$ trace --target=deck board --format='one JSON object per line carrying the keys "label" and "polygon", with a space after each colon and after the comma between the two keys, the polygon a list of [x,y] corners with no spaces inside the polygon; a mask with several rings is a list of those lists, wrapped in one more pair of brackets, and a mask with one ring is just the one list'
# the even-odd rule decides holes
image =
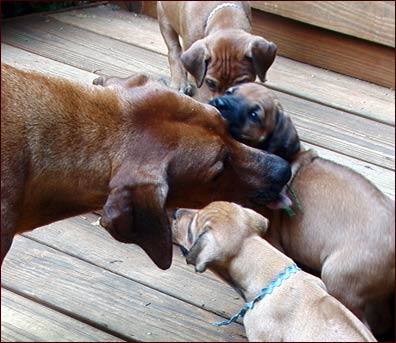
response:
{"label": "deck board", "polygon": [[[214,327],[211,323],[224,319],[212,313],[145,286],[139,283],[73,257],[27,238],[20,236],[15,239],[12,247],[13,253],[7,256],[2,267],[2,283],[4,287],[14,290],[50,307],[77,315],[80,319],[97,327],[102,327],[115,335],[129,340],[148,341],[236,341],[245,340],[244,331],[241,324],[233,324],[225,328]],[[155,266],[149,265],[153,273],[159,273]]]}
{"label": "deck board", "polygon": [[124,342],[120,338],[116,337],[86,324],[80,321],[65,315],[5,289],[1,289],[1,311],[2,315],[1,328],[1,342],[36,342],[40,341],[57,342],[71,342],[75,341],[86,342]]}
{"label": "deck board", "polygon": [[[168,271],[160,271],[154,267],[153,263],[137,245],[122,244],[111,239],[109,235],[102,227],[93,225],[99,217],[93,214],[88,214],[83,216],[78,216],[65,221],[61,221],[36,230],[25,235],[58,250],[81,258],[86,261],[140,283],[145,284],[157,290],[194,305],[222,316],[229,316],[238,311],[243,302],[238,294],[229,286],[219,280],[214,274],[209,271],[204,274],[195,273],[193,266],[186,266],[185,260],[176,246],[174,250],[172,266]],[[81,240],[76,240],[72,237],[85,237]],[[199,286],[205,279],[205,287]]]}
{"label": "deck board", "polygon": [[[2,38],[4,42],[38,54],[88,71],[99,70],[98,74],[126,76],[131,73],[144,71],[151,75],[158,77],[165,77],[169,75],[166,57],[139,47],[83,30],[60,22],[56,20],[30,16],[29,20],[21,21],[13,21],[3,26]],[[394,140],[395,134],[393,126],[387,125],[371,120],[283,93],[276,92],[285,108],[294,119],[302,139],[313,144],[319,144],[323,147],[390,169],[394,170]],[[79,37],[78,44],[75,39],[69,37]]]}
{"label": "deck board", "polygon": [[[232,314],[240,308],[242,300],[236,292],[210,272],[196,274],[175,247],[172,268],[161,272],[138,246],[116,242],[96,222],[99,217],[95,214],[87,214],[51,224],[17,238],[2,268],[2,290],[2,341],[245,341],[246,337],[240,322],[227,327],[214,327],[212,323]],[[278,56],[268,74],[269,80],[266,84],[276,92],[288,114],[292,116],[304,145],[318,149],[320,156],[350,167],[365,176],[392,199],[395,195],[394,150],[395,94],[393,90]],[[128,76],[133,73],[142,72],[157,77],[169,78],[169,72],[165,46],[154,19],[119,10],[113,5],[88,6],[88,8],[70,9],[53,13],[33,15],[3,21],[1,58],[3,62],[25,69],[36,70],[89,84],[98,75]]]}

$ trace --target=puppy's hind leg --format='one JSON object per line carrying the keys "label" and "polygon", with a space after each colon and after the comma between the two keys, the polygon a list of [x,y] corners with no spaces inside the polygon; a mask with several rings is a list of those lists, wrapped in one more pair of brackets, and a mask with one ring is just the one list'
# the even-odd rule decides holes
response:
{"label": "puppy's hind leg", "polygon": [[369,325],[365,319],[364,312],[365,302],[362,296],[364,292],[364,281],[366,277],[364,271],[360,272],[354,265],[354,261],[352,261],[350,252],[343,252],[341,251],[329,256],[324,263],[321,272],[321,279],[325,284],[329,294],[335,297],[357,316],[367,326]]}

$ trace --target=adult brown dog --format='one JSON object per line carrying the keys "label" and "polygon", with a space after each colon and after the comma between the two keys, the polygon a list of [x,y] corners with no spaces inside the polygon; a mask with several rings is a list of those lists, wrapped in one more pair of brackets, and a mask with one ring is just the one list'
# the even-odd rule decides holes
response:
{"label": "adult brown dog", "polygon": [[[251,210],[229,202],[214,202],[200,210],[178,209],[174,214],[172,226],[173,240],[182,247],[187,263],[195,265],[195,271],[202,272],[209,268],[236,289],[248,303],[254,301],[253,307],[248,309],[244,317],[244,324],[249,341],[267,342],[348,341],[354,342],[376,341],[367,328],[344,306],[326,292],[326,287],[320,279],[297,269],[292,260],[280,252],[259,236],[267,230],[269,220]],[[271,292],[261,292],[266,286]],[[255,300],[261,293],[263,298]],[[236,321],[237,315],[231,319]],[[279,286],[271,289],[274,284]]]}
{"label": "adult brown dog", "polygon": [[265,213],[272,223],[265,237],[293,259],[315,271],[319,272],[330,293],[352,310],[361,319],[365,320],[371,304],[376,303],[383,297],[395,292],[395,203],[364,177],[348,168],[317,156],[313,150],[305,151],[300,144],[299,137],[290,117],[286,115],[273,93],[261,85],[250,83],[228,89],[227,95],[214,99],[211,103],[219,109],[224,117],[229,121],[232,135],[245,143],[281,156],[291,163],[293,174],[290,184],[297,195],[302,205],[302,212],[295,208],[296,216],[290,216],[283,212],[275,211]]}
{"label": "adult brown dog", "polygon": [[[275,57],[277,48],[275,44],[257,36],[251,35],[251,10],[248,1],[233,1],[229,2],[215,1],[157,1],[157,8],[158,19],[162,35],[168,48],[168,57],[171,74],[171,87],[191,95],[192,89],[188,83],[186,70],[192,75],[198,88],[196,98],[201,101],[206,102],[213,97],[224,93],[225,90],[234,85],[240,83],[254,81],[257,74],[261,81],[265,81],[267,71],[273,62]],[[181,37],[183,50],[179,41],[179,36]]]}
{"label": "adult brown dog", "polygon": [[11,245],[14,235],[68,217],[105,207],[101,223],[113,237],[121,241],[140,245],[159,267],[165,269],[170,266],[172,253],[170,225],[165,207],[189,205],[193,207],[208,203],[214,199],[231,198],[244,203],[265,201],[274,198],[290,177],[290,167],[283,159],[246,146],[236,141],[227,133],[225,121],[212,106],[202,104],[142,75],[130,78],[127,83],[130,88],[120,87],[106,88],[82,84],[33,72],[25,72],[2,64],[1,75],[1,252],[2,261]]}

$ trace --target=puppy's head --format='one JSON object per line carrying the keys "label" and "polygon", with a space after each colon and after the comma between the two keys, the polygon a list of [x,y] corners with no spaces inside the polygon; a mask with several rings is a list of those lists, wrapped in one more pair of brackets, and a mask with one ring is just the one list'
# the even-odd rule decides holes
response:
{"label": "puppy's head", "polygon": [[230,131],[233,136],[246,144],[280,156],[289,161],[300,149],[300,141],[296,130],[289,116],[285,114],[280,103],[273,93],[262,85],[251,83],[247,83],[238,86],[232,87],[226,91],[225,95],[213,99],[209,103],[217,108],[228,122]]}
{"label": "puppy's head", "polygon": [[274,61],[277,49],[275,44],[266,40],[261,37],[252,35],[241,30],[221,30],[195,42],[181,56],[181,60],[185,68],[195,79],[198,90],[197,99],[201,101],[205,102],[218,95],[223,94],[225,90],[234,85],[247,82],[253,82],[258,75],[261,81],[265,81],[267,71]]}
{"label": "puppy's head", "polygon": [[172,225],[172,229],[173,241],[180,246],[188,264],[194,265],[197,272],[203,272],[212,265],[225,267],[238,252],[241,247],[244,240],[253,235],[263,235],[266,231],[268,227],[268,220],[256,212],[250,209],[244,208],[234,203],[218,201],[210,204],[201,210],[179,209],[174,211],[174,219]]}

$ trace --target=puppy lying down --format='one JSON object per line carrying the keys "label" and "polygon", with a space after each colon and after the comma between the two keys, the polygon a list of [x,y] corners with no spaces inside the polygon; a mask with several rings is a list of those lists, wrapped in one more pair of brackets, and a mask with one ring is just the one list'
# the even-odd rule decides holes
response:
{"label": "puppy lying down", "polygon": [[246,302],[241,311],[228,321],[216,324],[223,325],[235,320],[240,316],[244,316],[243,321],[249,341],[356,341],[376,341],[368,329],[343,305],[327,293],[325,285],[320,279],[300,270],[293,261],[260,237],[268,228],[268,220],[254,211],[229,202],[213,202],[201,210],[181,209],[175,210],[172,226],[173,241],[181,246],[188,264],[194,264],[196,272],[204,272],[208,267],[232,286],[242,295]]}
{"label": "puppy lying down", "polygon": [[[296,130],[289,116],[285,114],[278,100],[272,92],[262,85],[251,83],[246,83],[229,89],[225,95],[214,99],[210,103],[219,109],[223,116],[229,123],[229,129],[235,138],[249,145],[279,155],[291,163],[293,175],[289,184],[299,200],[294,202],[293,209],[296,214],[291,216],[282,211],[262,212],[271,222],[265,238],[297,262],[320,274],[330,294],[337,298],[365,323],[369,322],[372,329],[379,334],[388,329],[392,320],[378,317],[378,313],[385,314],[387,309],[382,304],[387,304],[395,289],[395,203],[381,192],[369,181],[351,169],[319,157],[313,150],[305,150],[301,144]],[[374,313],[374,308],[379,308],[380,312]]]}

